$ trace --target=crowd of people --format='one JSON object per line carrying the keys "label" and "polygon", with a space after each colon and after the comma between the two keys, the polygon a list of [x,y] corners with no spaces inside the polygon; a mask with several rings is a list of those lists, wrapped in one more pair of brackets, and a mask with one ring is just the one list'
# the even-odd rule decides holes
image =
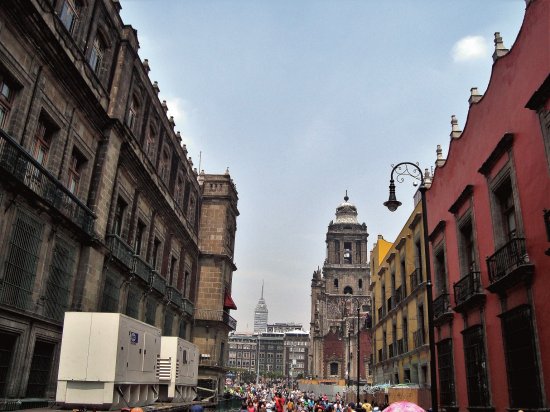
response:
{"label": "crowd of people", "polygon": [[379,405],[374,402],[372,404],[366,401],[357,404],[353,402],[345,402],[342,396],[338,393],[330,398],[325,394],[316,394],[312,392],[303,392],[299,390],[289,388],[282,384],[272,384],[268,385],[262,384],[255,385],[251,384],[243,387],[234,388],[234,393],[242,399],[241,412],[372,412],[383,411],[387,405]]}

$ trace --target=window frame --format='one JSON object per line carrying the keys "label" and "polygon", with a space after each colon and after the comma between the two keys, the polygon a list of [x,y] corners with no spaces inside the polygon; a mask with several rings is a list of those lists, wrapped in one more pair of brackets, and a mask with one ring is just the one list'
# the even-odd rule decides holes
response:
{"label": "window frame", "polygon": [[[13,82],[8,78],[4,75],[0,75],[0,128],[5,129],[8,122],[10,113],[12,109],[15,92],[15,88]],[[7,95],[3,93],[7,88]]]}

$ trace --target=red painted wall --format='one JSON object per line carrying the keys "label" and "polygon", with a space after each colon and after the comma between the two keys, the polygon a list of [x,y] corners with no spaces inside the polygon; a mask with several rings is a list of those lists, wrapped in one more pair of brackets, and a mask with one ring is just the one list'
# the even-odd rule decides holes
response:
{"label": "red painted wall", "polygon": [[[550,397],[550,326],[550,302],[548,291],[550,284],[550,258],[543,253],[549,247],[542,218],[543,209],[550,208],[550,176],[538,114],[524,106],[550,73],[550,0],[535,0],[528,6],[520,33],[509,53],[495,62],[487,91],[480,101],[471,105],[461,138],[452,140],[445,165],[436,169],[432,185],[427,194],[429,234],[442,219],[446,224],[444,231],[449,291],[451,295],[451,306],[455,306],[452,285],[459,280],[460,274],[455,216],[448,211],[467,185],[473,185],[473,206],[474,228],[483,288],[490,284],[485,258],[495,253],[493,231],[489,200],[489,190],[486,179],[478,170],[489,156],[505,133],[514,133],[514,142],[512,148],[519,199],[519,207],[530,260],[535,266],[532,288],[540,359],[546,398]],[[500,412],[508,407],[507,378],[500,320],[497,316],[502,312],[498,296],[485,290],[487,297],[485,311],[487,359],[492,405]],[[456,395],[461,411],[468,405],[462,336],[460,332],[465,328],[461,314],[455,314],[452,330],[447,323],[436,332],[436,340],[451,335],[453,339]],[[526,288],[522,286],[509,291],[509,309],[527,299]],[[498,163],[493,170],[498,171]]]}

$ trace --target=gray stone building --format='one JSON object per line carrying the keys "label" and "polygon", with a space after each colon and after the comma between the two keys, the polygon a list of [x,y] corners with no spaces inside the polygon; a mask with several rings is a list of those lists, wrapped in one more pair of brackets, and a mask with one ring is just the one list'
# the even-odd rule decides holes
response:
{"label": "gray stone building", "polygon": [[261,296],[255,308],[254,315],[254,333],[260,333],[265,332],[267,328],[268,316],[268,308],[263,295],[264,287],[262,283]]}
{"label": "gray stone building", "polygon": [[[230,175],[198,175],[165,104],[158,99],[159,85],[149,79],[149,62],[139,60],[136,30],[122,22],[118,0],[7,0],[0,2],[0,399],[16,400],[37,399],[46,401],[55,395],[57,369],[64,312],[69,310],[121,312],[161,328],[164,335],[176,335],[193,341],[195,319],[199,336],[216,329],[216,356],[223,358],[223,343],[235,323],[229,314],[232,270],[237,196]],[[199,291],[199,269],[218,274],[220,298],[206,308]],[[210,249],[204,229],[214,225],[224,233],[225,250]],[[228,206],[224,219],[212,222],[202,212],[216,201]],[[195,307],[215,311],[195,317]],[[196,343],[204,351],[200,337]]]}

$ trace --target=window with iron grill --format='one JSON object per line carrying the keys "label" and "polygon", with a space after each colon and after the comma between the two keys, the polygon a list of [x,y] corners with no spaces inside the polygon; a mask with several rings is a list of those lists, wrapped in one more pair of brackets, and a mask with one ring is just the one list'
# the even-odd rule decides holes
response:
{"label": "window with iron grill", "polygon": [[0,333],[0,397],[4,397],[6,394],[6,386],[9,381],[10,367],[15,346],[17,339],[17,335],[8,333]]}
{"label": "window with iron grill", "polygon": [[0,302],[27,311],[30,307],[36,272],[43,228],[44,225],[23,211],[19,210],[13,224],[12,235],[10,241],[8,255],[5,265],[3,281],[0,285]]}
{"label": "window with iron grill", "polygon": [[173,313],[169,311],[166,311],[164,321],[163,332],[163,336],[172,336],[172,329],[174,317]]}
{"label": "window with iron grill", "polygon": [[463,331],[464,350],[466,369],[467,389],[468,395],[469,407],[484,406],[489,406],[489,390],[487,378],[486,363],[486,357],[484,343],[483,329],[481,325],[476,325]]}
{"label": "window with iron grill", "polygon": [[28,383],[26,393],[26,397],[42,398],[46,396],[46,390],[48,386],[50,378],[53,355],[55,347],[55,344],[41,341],[36,341],[30,369]]}
{"label": "window with iron grill", "polygon": [[155,299],[151,297],[148,297],[146,305],[145,322],[149,324],[154,326],[155,324],[156,311],[157,307],[157,303]]}
{"label": "window with iron grill", "polygon": [[52,259],[46,284],[45,299],[45,316],[60,322],[63,322],[64,312],[68,309],[71,285],[73,276],[73,271],[75,260],[75,247],[66,242],[60,238],[56,237],[52,255]]}
{"label": "window with iron grill", "polygon": [[130,285],[128,292],[126,308],[125,314],[135,319],[139,319],[139,306],[141,298],[142,293],[138,286],[134,285]]}
{"label": "window with iron grill", "polygon": [[536,351],[536,339],[533,325],[531,307],[527,305],[522,305],[500,315],[503,333],[508,382],[510,408],[529,409],[543,408],[538,362]]}
{"label": "window with iron grill", "polygon": [[437,343],[437,347],[438,363],[437,361],[439,375],[440,395],[440,401],[441,405],[451,406],[455,404],[455,393],[454,370],[452,343],[452,339],[446,339]]}
{"label": "window with iron grill", "polygon": [[119,300],[120,284],[120,280],[117,279],[117,275],[109,269],[107,269],[104,287],[102,296],[101,311],[104,312],[118,312]]}

